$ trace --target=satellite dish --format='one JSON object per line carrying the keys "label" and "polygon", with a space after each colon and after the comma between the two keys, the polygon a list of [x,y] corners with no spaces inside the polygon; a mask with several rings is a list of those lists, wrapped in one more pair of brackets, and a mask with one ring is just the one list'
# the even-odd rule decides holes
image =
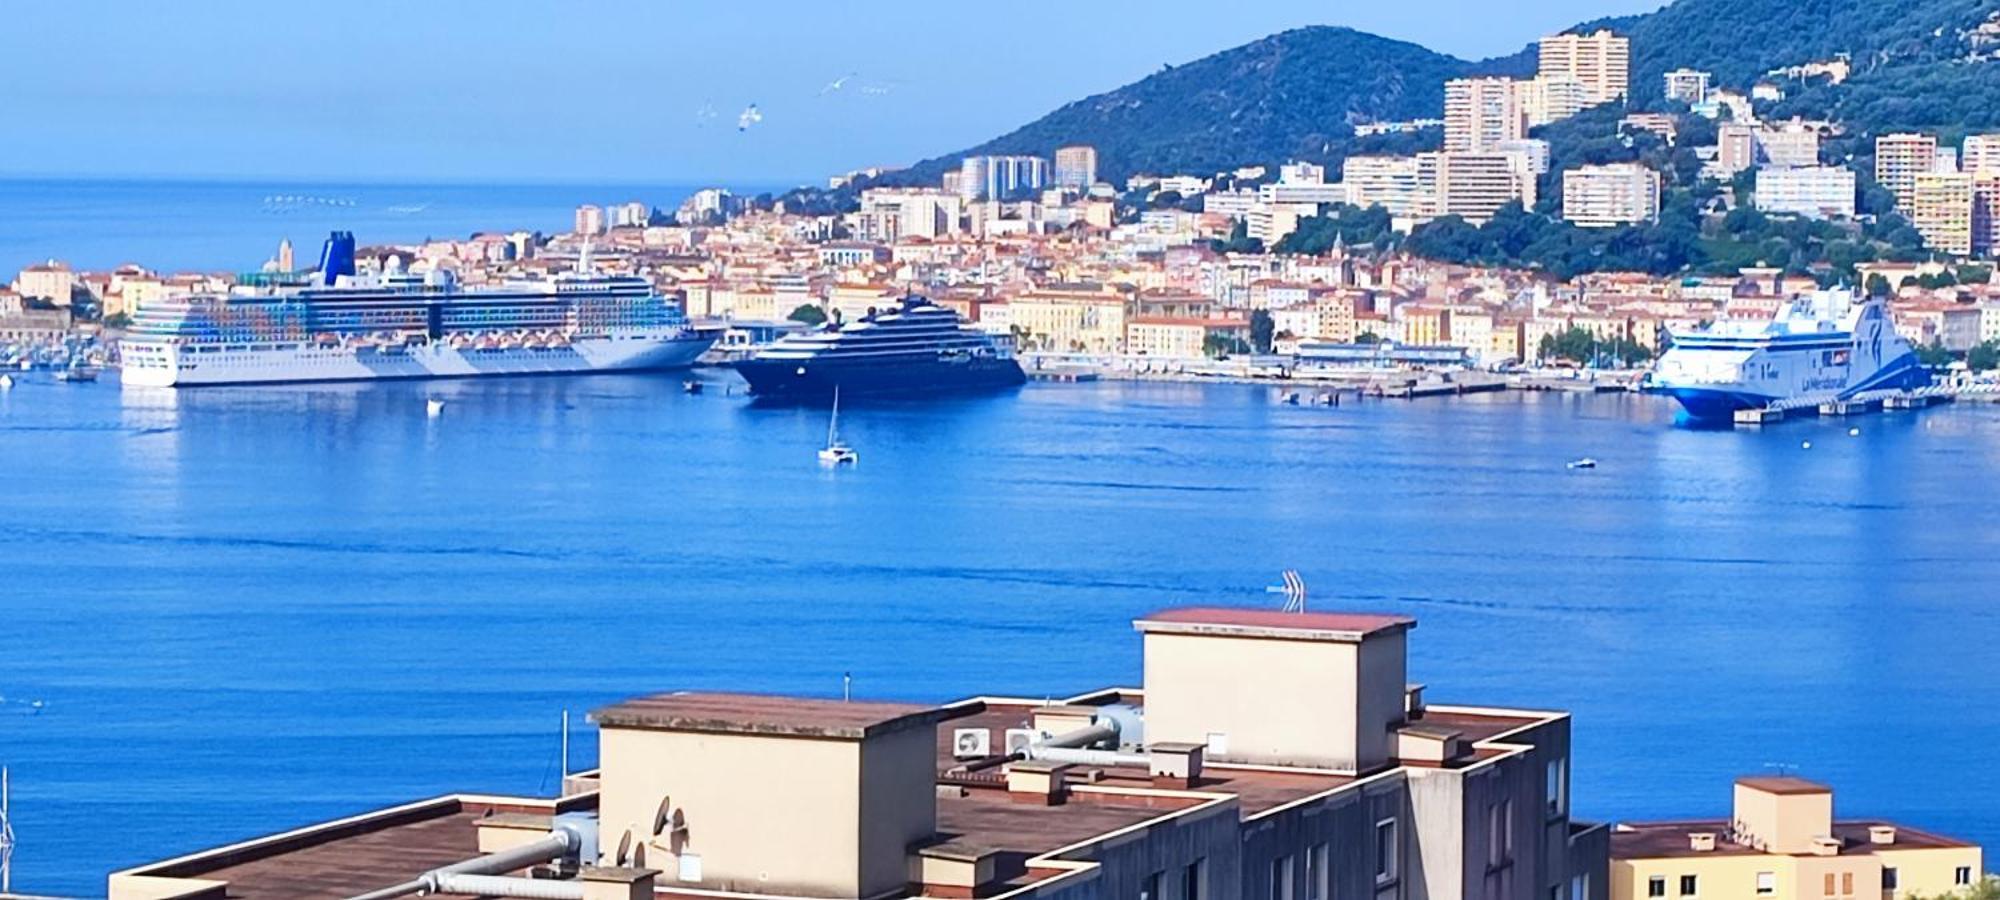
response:
{"label": "satellite dish", "polygon": [[627,865],[631,848],[632,836],[631,830],[627,829],[621,836],[615,858],[616,865],[622,867]]}
{"label": "satellite dish", "polygon": [[645,868],[646,846],[642,843],[634,848],[632,864],[633,868]]}
{"label": "satellite dish", "polygon": [[671,819],[670,810],[670,796],[663,796],[659,804],[654,817],[652,827],[652,835],[657,836],[664,832]]}

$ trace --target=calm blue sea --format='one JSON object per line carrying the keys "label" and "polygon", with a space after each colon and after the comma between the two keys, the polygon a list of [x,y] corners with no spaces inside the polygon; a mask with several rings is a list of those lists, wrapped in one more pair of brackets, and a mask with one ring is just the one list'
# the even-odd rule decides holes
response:
{"label": "calm blue sea", "polygon": [[[0,760],[14,767],[20,888],[94,894],[107,869],[455,789],[536,792],[553,787],[559,714],[667,688],[727,688],[837,696],[848,671],[860,697],[940,701],[981,692],[1054,695],[1140,680],[1133,616],[1170,603],[1276,604],[1263,590],[1287,566],[1303,572],[1315,606],[1416,614],[1412,671],[1436,700],[1574,709],[1579,814],[1600,818],[1725,813],[1731,777],[1784,765],[1837,784],[1842,814],[1891,816],[2000,845],[1999,711],[2000,409],[1968,406],[1834,423],[1801,422],[1749,433],[1682,430],[1655,398],[1517,395],[1289,408],[1258,387],[1114,384],[1032,386],[1003,397],[843,409],[842,431],[864,454],[857,469],[828,473],[812,457],[827,427],[823,412],[761,408],[717,391],[690,397],[667,375],[146,392],[32,381],[0,400]],[[590,730],[580,729],[579,764],[595,759]],[[1596,471],[1565,470],[1580,455],[1603,461]],[[437,420],[423,414],[429,396],[449,401]]]}
{"label": "calm blue sea", "polygon": [[[81,180],[0,178],[0,282],[8,282],[21,267],[56,257],[84,269],[105,270],[130,261],[158,270],[252,271],[274,256],[280,240],[291,239],[300,267],[314,263],[328,231],[352,230],[362,244],[415,242],[434,237],[461,239],[479,231],[569,231],[576,205],[641,202],[670,211],[697,188],[689,185],[473,184]],[[747,194],[776,189],[770,184],[731,187]]]}

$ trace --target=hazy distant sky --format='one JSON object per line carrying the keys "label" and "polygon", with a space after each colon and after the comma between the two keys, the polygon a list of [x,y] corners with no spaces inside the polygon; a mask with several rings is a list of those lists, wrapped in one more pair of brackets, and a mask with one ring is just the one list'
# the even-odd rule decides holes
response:
{"label": "hazy distant sky", "polygon": [[[1346,25],[1473,58],[1510,53],[1549,30],[1597,16],[1654,9],[1658,0],[1048,0],[819,0],[815,2],[648,0],[318,0],[122,0],[8,0],[0,3],[0,175],[156,175],[663,182],[812,180],[857,166],[908,162],[996,136],[1066,102],[1276,31],[1307,24]],[[764,119],[739,135],[737,115],[754,102]]]}

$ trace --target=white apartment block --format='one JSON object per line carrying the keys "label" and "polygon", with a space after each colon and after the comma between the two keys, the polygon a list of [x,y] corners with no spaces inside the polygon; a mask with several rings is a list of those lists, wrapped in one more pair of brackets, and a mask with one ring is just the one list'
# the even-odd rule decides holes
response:
{"label": "white apartment block", "polygon": [[1532,208],[1537,199],[1537,180],[1526,158],[1518,153],[1427,153],[1418,156],[1420,182],[1434,186],[1435,212],[1437,216],[1457,216],[1475,225],[1482,225],[1504,206],[1515,201]]}
{"label": "white apartment block", "polygon": [[1965,138],[1961,158],[1961,167],[1965,172],[2000,171],[2000,134],[1987,134],[1983,135],[1970,135]]}
{"label": "white apartment block", "polygon": [[1661,180],[1658,172],[1633,162],[1610,165],[1583,166],[1563,172],[1563,218],[1580,227],[1597,228],[1646,223],[1657,219],[1660,206]]}
{"label": "white apartment block", "polygon": [[1812,166],[1789,168],[1766,167],[1757,170],[1755,188],[1755,209],[1764,213],[1797,215],[1815,218],[1851,218],[1855,215],[1857,175],[1849,168],[1830,166]]}
{"label": "white apartment block", "polygon": [[1519,154],[1526,158],[1532,171],[1538,176],[1549,172],[1551,165],[1551,152],[1549,142],[1534,138],[1522,138],[1516,140],[1504,141],[1494,147],[1498,152]]}
{"label": "white apartment block", "polygon": [[1605,29],[1589,35],[1562,34],[1544,37],[1539,45],[1539,76],[1568,76],[1583,85],[1587,102],[1594,105],[1621,99],[1629,94],[1630,47],[1628,39]]}
{"label": "white apartment block", "polygon": [[1499,143],[1525,138],[1525,126],[1514,85],[1510,79],[1490,77],[1452,80],[1445,85],[1445,130],[1444,151],[1455,153],[1494,151]]}
{"label": "white apartment block", "polygon": [[1362,208],[1381,206],[1394,218],[1420,218],[1429,215],[1430,192],[1422,176],[1422,167],[1417,157],[1356,156],[1347,158],[1343,165],[1342,176],[1349,204]]}
{"label": "white apartment block", "polygon": [[1793,125],[1775,129],[1762,129],[1757,132],[1756,140],[1762,164],[1784,168],[1812,167],[1819,165],[1820,138],[1818,132],[1806,127]]}
{"label": "white apartment block", "polygon": [[1545,74],[1532,79],[1513,82],[1517,97],[1517,102],[1528,128],[1540,127],[1575,115],[1591,105],[1586,87],[1579,80],[1566,74]]}

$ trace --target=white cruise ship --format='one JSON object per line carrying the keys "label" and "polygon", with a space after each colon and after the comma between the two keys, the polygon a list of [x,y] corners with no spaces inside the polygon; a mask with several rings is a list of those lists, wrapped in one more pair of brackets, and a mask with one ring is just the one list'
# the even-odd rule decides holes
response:
{"label": "white cruise ship", "polygon": [[1724,321],[1686,335],[1674,335],[1672,347],[1661,356],[1643,384],[1647,391],[1674,396],[1694,420],[1728,419],[1738,409],[1767,407],[1777,403],[1816,403],[1845,399],[1870,391],[1911,389],[1930,384],[1930,375],[1907,340],[1897,333],[1880,300],[1857,300],[1850,292],[1834,289],[1796,298],[1766,322]]}
{"label": "white cruise ship", "polygon": [[658,295],[644,278],[576,273],[474,289],[460,288],[450,273],[354,275],[352,235],[337,233],[328,241],[318,286],[241,294],[188,296],[144,304],[120,346],[124,385],[180,386],[666,369],[689,366],[714,343],[716,335],[691,327],[678,303]]}

